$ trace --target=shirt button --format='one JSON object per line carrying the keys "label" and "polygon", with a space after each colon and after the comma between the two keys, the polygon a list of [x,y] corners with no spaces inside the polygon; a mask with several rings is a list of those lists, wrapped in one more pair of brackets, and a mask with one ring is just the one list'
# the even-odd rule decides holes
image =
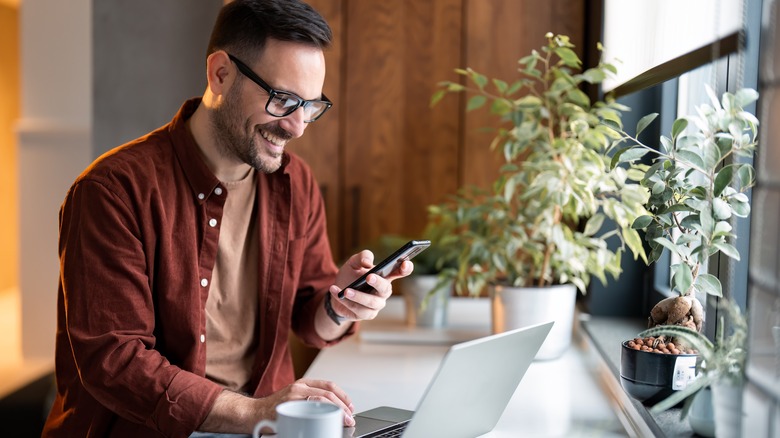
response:
{"label": "shirt button", "polygon": [[199,200],[201,200],[205,199],[205,194],[201,193],[200,192],[197,196]]}
{"label": "shirt button", "polygon": [[212,218],[212,219],[209,220],[209,224],[211,227],[215,227],[217,224],[217,220]]}
{"label": "shirt button", "polygon": [[223,191],[221,187],[216,187],[218,188],[215,188],[214,192],[216,195],[220,195],[224,192]]}
{"label": "shirt button", "polygon": [[206,335],[202,334],[200,336],[200,342],[203,343],[205,342],[205,336]]}
{"label": "shirt button", "polygon": [[207,286],[209,282],[208,279],[204,278],[200,281],[201,286],[205,287]]}

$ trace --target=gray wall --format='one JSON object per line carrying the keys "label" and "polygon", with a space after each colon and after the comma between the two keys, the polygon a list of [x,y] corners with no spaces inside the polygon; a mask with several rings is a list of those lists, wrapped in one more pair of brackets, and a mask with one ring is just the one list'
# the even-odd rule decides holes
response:
{"label": "gray wall", "polygon": [[205,74],[205,54],[210,32],[223,0],[99,0],[92,4],[93,42],[93,152],[95,157],[118,145],[138,137],[168,122],[186,98],[202,95],[206,85]]}

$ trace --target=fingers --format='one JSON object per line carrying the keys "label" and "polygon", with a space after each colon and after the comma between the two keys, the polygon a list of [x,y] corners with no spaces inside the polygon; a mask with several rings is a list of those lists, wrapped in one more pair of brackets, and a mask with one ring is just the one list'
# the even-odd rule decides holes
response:
{"label": "fingers", "polygon": [[405,260],[398,269],[394,270],[386,279],[391,282],[399,278],[405,277],[411,274],[413,271],[414,266],[412,261],[408,260]]}
{"label": "fingers", "polygon": [[373,266],[374,258],[374,254],[369,250],[362,250],[349,258],[347,262],[351,268],[357,271],[364,269],[369,269]]}
{"label": "fingers", "polygon": [[[370,293],[365,293],[349,288],[344,291],[344,298],[340,299],[335,298],[338,294],[340,290],[337,286],[331,286],[330,292],[334,297],[331,301],[335,312],[339,315],[351,320],[370,320],[375,318],[379,312],[385,307],[387,298],[392,292],[388,281],[372,274],[368,278],[375,277],[382,281],[377,281],[377,287],[386,287],[378,284],[383,282],[387,284],[387,289],[382,292]],[[368,283],[371,284],[371,279]]]}
{"label": "fingers", "polygon": [[298,398],[310,401],[314,401],[331,403],[341,407],[344,412],[344,424],[349,427],[354,426],[355,422],[353,417],[354,411],[354,406],[345,391],[332,382],[324,380],[305,379],[301,379],[293,383],[291,390],[292,399]]}

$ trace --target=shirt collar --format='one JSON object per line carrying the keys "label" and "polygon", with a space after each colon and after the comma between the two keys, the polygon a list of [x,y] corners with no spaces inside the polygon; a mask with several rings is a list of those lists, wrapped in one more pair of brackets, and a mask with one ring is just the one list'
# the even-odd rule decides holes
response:
{"label": "shirt collar", "polygon": [[[192,190],[197,202],[204,203],[218,187],[222,190],[220,182],[208,167],[192,134],[186,123],[198,107],[202,98],[194,98],[186,101],[170,123],[169,131],[172,139],[174,150]],[[290,161],[290,155],[285,152],[282,158],[281,168],[273,174],[286,175],[288,171],[287,166]]]}

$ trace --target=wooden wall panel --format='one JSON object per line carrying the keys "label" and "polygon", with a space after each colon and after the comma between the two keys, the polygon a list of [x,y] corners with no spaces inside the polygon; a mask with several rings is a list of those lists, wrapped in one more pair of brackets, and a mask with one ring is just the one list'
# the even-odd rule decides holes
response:
{"label": "wooden wall panel", "polygon": [[343,79],[341,69],[343,60],[342,45],[344,29],[342,0],[309,0],[308,3],[318,11],[330,25],[333,32],[332,47],[325,52],[326,62],[326,77],[323,92],[334,102],[334,106],[320,119],[308,126],[304,135],[299,139],[290,144],[290,150],[300,155],[310,164],[323,192],[326,207],[328,223],[328,232],[334,256],[338,257],[341,253],[339,231],[342,198],[339,175],[342,170],[340,156],[340,152],[343,146],[341,139],[340,119],[345,107],[341,92]]}
{"label": "wooden wall panel", "polygon": [[401,161],[402,147],[401,133],[403,116],[401,104],[403,70],[402,65],[403,47],[399,42],[403,37],[403,9],[396,1],[358,0],[347,2],[346,60],[344,73],[346,77],[345,98],[347,111],[344,127],[345,131],[344,170],[343,178],[345,198],[342,242],[348,250],[364,245],[381,233],[399,232],[403,210],[401,182],[403,177]]}
{"label": "wooden wall panel", "polygon": [[585,1],[559,0],[542,1],[522,0],[310,0],[311,4],[322,13],[334,30],[334,47],[325,54],[328,70],[324,92],[336,103],[330,113],[307,129],[306,135],[290,146],[311,164],[325,194],[329,231],[336,259],[341,259],[388,233],[417,236],[427,221],[427,205],[440,202],[465,184],[486,185],[494,179],[499,165],[493,154],[487,151],[492,135],[481,132],[484,127],[495,125],[496,121],[484,112],[465,113],[466,95],[449,95],[432,109],[428,104],[440,80],[461,80],[452,70],[458,67],[472,67],[486,74],[511,79],[516,73],[518,59],[544,43],[546,31],[569,34],[578,46],[583,39]]}
{"label": "wooden wall panel", "polygon": [[[544,35],[548,32],[570,35],[581,56],[584,37],[584,1],[560,0],[541,1],[535,0],[465,0],[467,5],[464,67],[470,67],[491,77],[498,77],[510,82],[517,77],[517,60],[546,43]],[[497,119],[486,111],[479,110],[466,114],[463,136],[464,146],[462,158],[463,163],[461,181],[465,184],[474,184],[486,187],[495,179],[500,163],[488,148],[494,135],[483,130],[486,126],[497,127]]]}
{"label": "wooden wall panel", "polygon": [[456,66],[460,51],[460,0],[439,0],[424,2],[413,0],[347,0],[345,44],[345,92],[346,110],[344,128],[344,201],[342,247],[353,248],[368,244],[383,234],[392,233],[411,234],[420,232],[427,219],[426,206],[457,188],[457,105],[450,103],[431,110],[428,105],[437,82]]}
{"label": "wooden wall panel", "polygon": [[447,195],[455,193],[459,185],[458,179],[460,142],[459,129],[461,119],[458,99],[441,100],[435,107],[430,108],[430,99],[438,87],[438,83],[452,76],[454,69],[460,66],[462,35],[462,0],[447,0],[429,1],[409,0],[405,2],[404,31],[404,94],[402,104],[404,119],[404,147],[403,164],[405,168],[403,183],[405,203],[405,214],[403,220],[403,232],[412,236],[421,231],[427,222],[427,208],[429,204],[442,202]]}

